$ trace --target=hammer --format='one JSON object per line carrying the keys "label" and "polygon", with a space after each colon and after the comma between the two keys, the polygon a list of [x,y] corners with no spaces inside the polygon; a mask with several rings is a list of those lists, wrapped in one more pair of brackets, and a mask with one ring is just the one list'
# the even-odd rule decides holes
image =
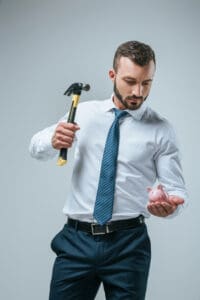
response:
{"label": "hammer", "polygon": [[[87,91],[91,90],[90,89],[90,85],[88,84],[78,83],[74,83],[65,91],[64,95],[70,96],[72,93],[72,101],[70,110],[67,122],[70,123],[74,123],[74,122],[76,111],[79,101],[82,90]],[[59,166],[63,166],[67,161],[67,150],[66,148],[62,148],[60,151],[60,153],[57,161],[57,165]]]}

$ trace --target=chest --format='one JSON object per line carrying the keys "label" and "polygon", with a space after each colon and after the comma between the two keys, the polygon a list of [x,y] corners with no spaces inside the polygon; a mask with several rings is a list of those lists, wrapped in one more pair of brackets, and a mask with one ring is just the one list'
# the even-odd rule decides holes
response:
{"label": "chest", "polygon": [[[152,160],[155,153],[155,128],[151,124],[144,122],[135,120],[131,117],[129,117],[120,121],[120,133],[119,148],[118,159],[126,163],[142,163],[147,160]],[[90,116],[90,118],[86,119],[80,120],[79,124],[81,129],[80,130],[77,137],[78,143],[77,145],[82,154],[89,155],[94,155],[98,158],[101,159],[104,149],[108,133],[113,121],[113,118],[109,116],[102,118],[98,118],[94,116]]]}

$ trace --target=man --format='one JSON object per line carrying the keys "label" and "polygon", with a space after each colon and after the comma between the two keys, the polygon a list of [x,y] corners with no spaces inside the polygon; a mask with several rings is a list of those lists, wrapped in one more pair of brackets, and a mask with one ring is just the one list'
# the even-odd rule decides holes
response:
{"label": "man", "polygon": [[[72,124],[62,121],[36,134],[31,141],[30,150],[32,157],[43,160],[56,156],[61,148],[70,148],[76,139],[75,158],[71,186],[64,212],[68,218],[66,225],[54,238],[51,245],[53,250],[57,255],[53,270],[50,292],[50,300],[94,299],[100,284],[102,282],[107,300],[144,300],[146,289],[151,255],[150,242],[144,219],[152,214],[159,217],[168,217],[175,216],[182,207],[187,198],[174,132],[169,122],[148,107],[146,101],[150,91],[155,71],[155,55],[151,47],[143,43],[135,41],[129,41],[119,46],[114,57],[113,67],[109,72],[109,76],[114,85],[114,93],[110,99],[103,101],[92,101],[81,103],[78,108],[76,116],[76,124]],[[152,186],[157,179],[169,195],[167,201],[148,202],[147,187]]]}

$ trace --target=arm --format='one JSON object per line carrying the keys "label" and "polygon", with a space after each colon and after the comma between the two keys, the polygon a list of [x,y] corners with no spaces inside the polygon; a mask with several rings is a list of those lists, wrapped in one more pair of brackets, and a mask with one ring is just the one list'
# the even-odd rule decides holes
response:
{"label": "arm", "polygon": [[187,203],[188,199],[188,195],[185,186],[184,177],[183,179],[182,171],[176,137],[173,129],[169,123],[165,123],[163,127],[158,136],[157,145],[157,149],[156,154],[154,158],[158,181],[162,184],[168,194],[168,201],[159,202],[148,202],[147,208],[151,214],[161,217],[172,217],[177,215],[183,208]]}
{"label": "arm", "polygon": [[58,154],[58,150],[62,148],[69,148],[71,147],[74,140],[75,134],[75,133],[79,128],[79,126],[75,124],[63,122],[59,123],[51,126],[39,132],[32,137],[29,148],[29,151],[32,157],[36,158],[36,159],[44,161],[54,157],[54,156]]}

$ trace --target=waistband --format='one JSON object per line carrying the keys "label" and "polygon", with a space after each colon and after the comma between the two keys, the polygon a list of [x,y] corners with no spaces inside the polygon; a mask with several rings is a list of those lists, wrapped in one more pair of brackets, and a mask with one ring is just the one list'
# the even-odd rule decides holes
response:
{"label": "waistband", "polygon": [[83,231],[89,233],[93,235],[99,235],[108,234],[112,232],[122,230],[129,229],[140,226],[145,223],[144,222],[144,216],[140,215],[138,217],[129,219],[112,221],[104,225],[102,225],[95,223],[84,222],[82,221],[76,220],[69,218],[67,224],[71,227],[75,228],[77,230]]}

